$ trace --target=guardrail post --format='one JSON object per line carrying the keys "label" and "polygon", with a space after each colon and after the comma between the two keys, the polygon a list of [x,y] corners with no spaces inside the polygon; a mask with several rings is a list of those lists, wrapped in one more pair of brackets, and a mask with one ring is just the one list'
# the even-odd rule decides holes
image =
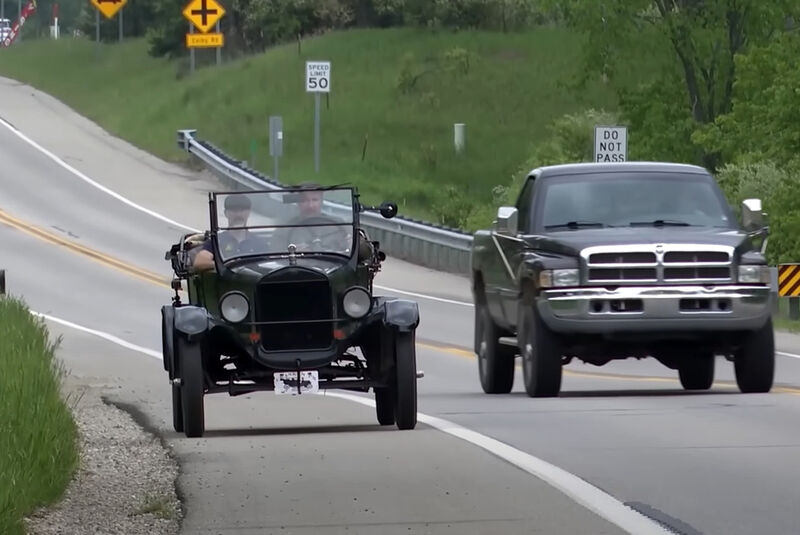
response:
{"label": "guardrail post", "polygon": [[800,320],[800,298],[796,297],[789,297],[789,319],[794,320]]}
{"label": "guardrail post", "polygon": [[197,131],[196,129],[182,129],[177,131],[177,144],[178,148],[185,151],[189,151],[190,143],[189,145],[190,140]]}

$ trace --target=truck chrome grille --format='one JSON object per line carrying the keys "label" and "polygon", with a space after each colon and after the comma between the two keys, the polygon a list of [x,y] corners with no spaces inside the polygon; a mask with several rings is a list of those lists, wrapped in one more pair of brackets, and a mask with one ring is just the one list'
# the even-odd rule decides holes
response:
{"label": "truck chrome grille", "polygon": [[661,283],[669,284],[690,283],[724,283],[733,281],[732,259],[733,249],[729,247],[700,245],[654,245],[645,244],[633,246],[602,246],[586,248],[582,253],[587,283],[623,284]]}

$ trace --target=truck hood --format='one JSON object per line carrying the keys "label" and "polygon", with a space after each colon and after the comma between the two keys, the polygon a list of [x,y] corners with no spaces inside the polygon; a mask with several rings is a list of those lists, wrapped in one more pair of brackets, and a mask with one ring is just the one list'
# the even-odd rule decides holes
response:
{"label": "truck hood", "polygon": [[657,228],[641,227],[625,228],[582,229],[575,231],[567,231],[552,232],[545,235],[531,235],[522,237],[530,247],[559,254],[570,255],[578,255],[582,249],[592,246],[600,246],[638,244],[696,244],[700,246],[707,245],[722,245],[734,247],[738,254],[751,249],[752,245],[746,234],[739,230],[723,228],[695,227],[667,227]]}

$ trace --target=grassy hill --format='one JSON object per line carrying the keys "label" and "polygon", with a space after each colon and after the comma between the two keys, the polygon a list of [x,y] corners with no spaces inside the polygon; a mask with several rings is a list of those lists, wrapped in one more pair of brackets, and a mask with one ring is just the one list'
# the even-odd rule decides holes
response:
{"label": "grassy hill", "polygon": [[[275,114],[284,116],[284,151],[279,179],[290,184],[310,179],[326,183],[352,182],[359,186],[367,201],[396,200],[405,214],[437,221],[462,219],[456,212],[490,204],[494,186],[507,184],[536,144],[547,135],[546,125],[557,116],[590,107],[616,109],[615,93],[601,84],[590,85],[577,95],[563,87],[580,67],[580,40],[567,30],[551,28],[516,34],[484,32],[437,32],[413,29],[361,30],[338,32],[273,49],[265,54],[198,69],[193,76],[185,76],[186,60],[170,61],[148,57],[143,39],[104,46],[98,56],[92,41],[80,39],[25,41],[0,53],[0,73],[27,82],[55,96],[115,134],[148,151],[171,160],[186,159],[175,147],[175,130],[196,127],[198,135],[270,175],[273,166],[268,151],[268,116]],[[321,173],[316,176],[313,164],[313,97],[304,92],[304,66],[307,59],[332,60],[332,94],[322,104]],[[453,149],[453,124],[457,121],[467,124],[467,151],[459,157]],[[361,161],[366,138],[366,157]]]}

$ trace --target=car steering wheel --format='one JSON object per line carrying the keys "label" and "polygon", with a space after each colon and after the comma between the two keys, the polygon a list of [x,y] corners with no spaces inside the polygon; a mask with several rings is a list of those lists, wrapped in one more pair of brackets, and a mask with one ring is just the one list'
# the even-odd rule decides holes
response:
{"label": "car steering wheel", "polygon": [[[336,228],[332,231],[328,231],[324,229],[316,228],[310,228],[316,225],[340,224],[341,222],[326,216],[312,216],[302,220],[302,224],[308,226],[290,228],[288,235],[288,243],[293,243],[297,245],[299,243],[320,245],[325,238],[329,238],[335,236],[340,230]],[[302,234],[304,231],[310,235],[310,239],[295,240],[295,233]]]}

